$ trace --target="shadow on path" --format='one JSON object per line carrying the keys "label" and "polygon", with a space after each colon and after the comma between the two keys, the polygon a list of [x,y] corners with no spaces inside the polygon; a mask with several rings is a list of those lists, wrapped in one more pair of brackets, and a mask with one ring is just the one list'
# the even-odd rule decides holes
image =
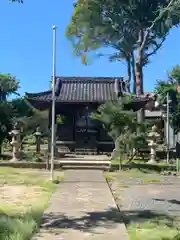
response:
{"label": "shadow on path", "polygon": [[155,223],[160,224],[162,220],[163,222],[166,226],[170,227],[174,226],[174,217],[171,217],[165,214],[155,213],[157,212],[143,210],[141,211],[124,211],[120,213],[115,209],[112,208],[107,211],[99,212],[85,212],[82,216],[78,217],[71,217],[60,213],[56,214],[46,214],[43,216],[42,223],[41,227],[45,229],[73,229],[83,231],[87,231],[89,232],[98,227],[111,228],[116,224],[124,222],[127,224],[132,223],[142,223],[148,220],[150,220]]}
{"label": "shadow on path", "polygon": [[173,204],[180,205],[180,201],[175,199],[168,200],[166,199],[154,198],[153,200],[161,202],[167,202]]}
{"label": "shadow on path", "polygon": [[109,209],[111,210],[100,212],[88,212],[82,213],[82,216],[78,217],[72,217],[62,214],[46,214],[43,216],[42,225],[43,228],[48,228],[53,229],[51,228],[70,229],[74,229],[82,231],[90,230],[94,228],[96,228],[100,226],[107,228],[112,228],[113,224],[117,223],[121,223],[123,222],[122,217],[116,208]]}

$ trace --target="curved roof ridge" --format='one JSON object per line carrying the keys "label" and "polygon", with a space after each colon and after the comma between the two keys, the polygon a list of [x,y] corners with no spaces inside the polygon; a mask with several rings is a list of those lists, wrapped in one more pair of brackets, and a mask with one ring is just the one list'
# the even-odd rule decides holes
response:
{"label": "curved roof ridge", "polygon": [[61,81],[65,83],[67,82],[69,83],[73,82],[71,83],[78,82],[76,83],[81,82],[85,82],[92,83],[90,82],[98,83],[96,82],[101,83],[112,83],[116,80],[114,79],[123,79],[123,77],[68,77],[58,76],[55,78],[59,79],[63,80]]}
{"label": "curved roof ridge", "polygon": [[25,92],[25,96],[27,96],[29,98],[40,96],[43,96],[47,94],[51,94],[52,91],[50,90],[46,90],[46,91],[34,93]]}

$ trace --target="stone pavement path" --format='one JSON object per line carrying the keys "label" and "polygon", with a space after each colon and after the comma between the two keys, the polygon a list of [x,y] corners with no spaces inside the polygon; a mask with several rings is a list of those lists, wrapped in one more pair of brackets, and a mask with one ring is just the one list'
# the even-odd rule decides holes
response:
{"label": "stone pavement path", "polygon": [[103,172],[99,170],[67,170],[65,173],[65,180],[59,185],[58,189],[51,199],[50,205],[43,217],[42,225],[39,233],[34,236],[33,240],[70,240],[74,239],[81,240],[119,240],[117,239],[128,240],[127,232],[124,224],[118,211],[110,190],[103,176]]}

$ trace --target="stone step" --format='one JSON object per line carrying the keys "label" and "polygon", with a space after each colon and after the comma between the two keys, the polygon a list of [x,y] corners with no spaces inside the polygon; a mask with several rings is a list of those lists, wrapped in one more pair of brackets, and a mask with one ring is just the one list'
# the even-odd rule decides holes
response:
{"label": "stone step", "polygon": [[95,148],[90,149],[92,148],[89,149],[87,148],[82,149],[80,148],[76,148],[74,152],[76,153],[74,154],[81,155],[97,155],[97,149]]}
{"label": "stone step", "polygon": [[84,170],[82,169],[87,170],[99,170],[108,171],[110,168],[109,164],[108,166],[101,165],[97,166],[98,165],[94,166],[80,165],[64,165],[63,164],[62,169],[66,170],[70,169],[77,170]]}
{"label": "stone step", "polygon": [[111,162],[107,160],[77,160],[78,159],[72,160],[72,159],[70,160],[59,160],[59,165],[60,163],[61,168],[66,169],[93,169],[106,170],[110,169],[111,165]]}
{"label": "stone step", "polygon": [[80,152],[89,151],[93,151],[91,152],[97,151],[97,148],[75,148],[75,151],[82,151]]}
{"label": "stone step", "polygon": [[59,160],[58,162],[63,165],[69,165],[67,164],[74,165],[86,165],[84,166],[89,165],[110,165],[111,163],[111,161],[107,160],[76,160],[78,159],[72,160],[68,160],[69,159],[65,160]]}
{"label": "stone step", "polygon": [[91,151],[86,152],[85,150],[84,152],[78,151],[80,152],[75,151],[74,153],[77,155],[97,155],[97,154],[96,150],[95,152],[89,152]]}

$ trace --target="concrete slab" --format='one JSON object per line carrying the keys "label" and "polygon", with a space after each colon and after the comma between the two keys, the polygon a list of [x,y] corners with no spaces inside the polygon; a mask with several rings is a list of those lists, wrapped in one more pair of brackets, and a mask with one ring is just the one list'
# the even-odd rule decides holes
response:
{"label": "concrete slab", "polygon": [[127,231],[110,190],[103,176],[103,172],[99,170],[67,170],[65,173],[65,181],[59,185],[58,189],[51,199],[49,208],[48,208],[43,217],[42,225],[39,233],[34,236],[33,240],[70,240],[74,239],[81,240],[120,240],[127,240],[128,236]]}

